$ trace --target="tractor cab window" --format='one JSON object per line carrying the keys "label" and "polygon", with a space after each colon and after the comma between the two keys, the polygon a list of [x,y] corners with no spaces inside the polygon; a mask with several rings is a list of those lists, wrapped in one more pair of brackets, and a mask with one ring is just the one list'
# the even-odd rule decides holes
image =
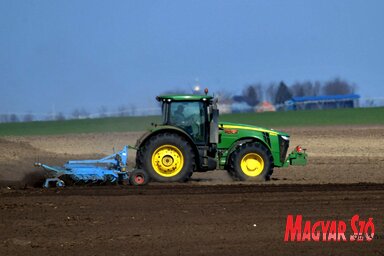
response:
{"label": "tractor cab window", "polygon": [[205,111],[203,102],[173,102],[170,104],[169,115],[169,124],[177,126],[184,130],[197,142],[205,142]]}

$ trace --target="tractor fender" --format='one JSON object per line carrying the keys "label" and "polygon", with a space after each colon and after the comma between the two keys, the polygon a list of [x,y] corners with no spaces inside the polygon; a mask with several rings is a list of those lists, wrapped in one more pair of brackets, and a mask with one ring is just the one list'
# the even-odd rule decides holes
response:
{"label": "tractor fender", "polygon": [[244,137],[237,140],[231,145],[227,151],[226,165],[228,164],[229,156],[239,147],[246,143],[257,142],[261,143],[263,145],[272,153],[270,146],[264,141],[258,137]]}
{"label": "tractor fender", "polygon": [[174,133],[179,135],[187,140],[191,146],[193,151],[195,154],[195,160],[198,161],[199,157],[198,149],[191,136],[183,130],[180,128],[172,126],[157,126],[156,128],[143,134],[137,141],[135,147],[138,151],[143,145],[145,145],[146,141],[150,139],[151,137],[161,133],[169,132],[170,133]]}

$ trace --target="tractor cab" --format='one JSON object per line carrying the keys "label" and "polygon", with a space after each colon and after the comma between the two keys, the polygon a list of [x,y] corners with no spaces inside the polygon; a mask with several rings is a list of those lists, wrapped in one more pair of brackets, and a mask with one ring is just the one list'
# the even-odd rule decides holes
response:
{"label": "tractor cab", "polygon": [[203,95],[167,95],[157,97],[157,100],[162,102],[162,107],[163,125],[175,126],[186,132],[193,140],[196,145],[203,145],[207,146],[210,144],[218,144],[218,112],[216,102],[211,96]]}

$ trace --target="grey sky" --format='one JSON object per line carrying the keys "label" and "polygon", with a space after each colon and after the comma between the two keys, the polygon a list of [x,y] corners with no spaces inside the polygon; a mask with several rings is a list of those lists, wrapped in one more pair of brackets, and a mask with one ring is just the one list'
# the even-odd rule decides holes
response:
{"label": "grey sky", "polygon": [[363,1],[353,0],[323,1],[231,0],[160,1],[126,0],[105,1],[63,0],[0,0],[0,113],[48,112],[54,104],[56,110],[70,113],[73,109],[83,107],[94,113],[102,104],[112,110],[123,104],[134,104],[139,108],[154,106],[154,97],[163,91],[179,88],[190,89],[197,77],[201,84],[213,91],[224,89],[232,93],[240,92],[246,84],[257,82],[266,83],[283,80],[288,84],[309,79],[323,81],[338,76],[359,85],[358,92],[364,97],[384,97],[384,91],[384,28],[384,1]]}

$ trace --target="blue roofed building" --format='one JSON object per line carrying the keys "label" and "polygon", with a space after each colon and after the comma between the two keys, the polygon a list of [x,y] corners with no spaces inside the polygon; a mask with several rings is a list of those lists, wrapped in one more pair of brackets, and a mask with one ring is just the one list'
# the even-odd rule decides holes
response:
{"label": "blue roofed building", "polygon": [[354,94],[348,94],[344,95],[334,95],[312,96],[298,97],[294,97],[290,100],[285,102],[286,110],[301,110],[324,109],[348,108],[359,107],[359,103],[360,95]]}

